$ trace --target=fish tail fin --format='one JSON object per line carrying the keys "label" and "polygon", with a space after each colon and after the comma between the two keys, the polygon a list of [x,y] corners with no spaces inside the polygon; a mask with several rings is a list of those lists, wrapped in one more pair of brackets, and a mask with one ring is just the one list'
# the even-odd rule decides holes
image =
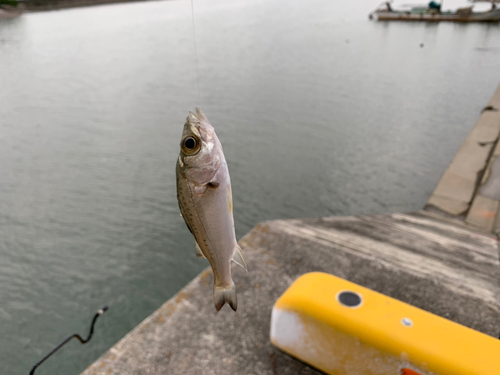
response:
{"label": "fish tail fin", "polygon": [[228,287],[223,287],[214,285],[214,295],[213,295],[215,307],[218,312],[222,307],[227,302],[235,312],[237,309],[237,301],[236,290],[234,282]]}

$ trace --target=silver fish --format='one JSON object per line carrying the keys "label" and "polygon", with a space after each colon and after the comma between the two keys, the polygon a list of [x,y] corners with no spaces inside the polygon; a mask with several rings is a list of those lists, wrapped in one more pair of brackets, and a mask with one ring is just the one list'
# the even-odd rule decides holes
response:
{"label": "silver fish", "polygon": [[216,310],[219,311],[226,302],[235,312],[237,308],[237,302],[235,285],[231,276],[231,259],[246,270],[246,265],[236,239],[234,227],[232,193],[228,169],[221,144],[210,122],[200,108],[196,108],[195,113],[190,112],[186,120],[180,145],[180,152],[176,166],[177,196],[181,214],[195,239],[195,246],[196,256],[206,258],[209,262],[214,274],[214,290],[213,297]]}

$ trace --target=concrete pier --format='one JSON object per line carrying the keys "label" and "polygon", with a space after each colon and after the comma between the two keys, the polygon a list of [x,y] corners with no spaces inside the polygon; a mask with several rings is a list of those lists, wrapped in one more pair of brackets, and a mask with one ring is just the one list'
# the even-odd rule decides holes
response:
{"label": "concrete pier", "polygon": [[271,347],[269,337],[271,308],[276,300],[296,278],[307,272],[316,271],[331,273],[496,337],[500,331],[500,307],[497,299],[498,271],[499,263],[495,237],[443,222],[432,214],[419,212],[411,214],[399,214],[264,222],[258,225],[240,241],[248,264],[248,274],[235,265],[233,269],[238,293],[238,312],[235,313],[226,306],[216,315],[212,301],[213,276],[210,269],[206,270],[87,369],[83,375],[100,374],[311,374],[317,371]]}
{"label": "concrete pier", "polygon": [[314,374],[319,372],[272,347],[269,341],[270,317],[273,304],[295,279],[304,273],[315,271],[330,273],[495,337],[500,333],[499,266],[497,239],[491,232],[498,228],[497,220],[499,204],[500,164],[496,159],[500,152],[497,145],[500,125],[500,87],[445,174],[423,211],[405,214],[398,213],[364,216],[270,221],[259,224],[240,241],[248,267],[248,274],[238,266],[232,266],[238,294],[238,310],[235,314],[227,305],[216,315],[212,300],[213,275],[208,268],[90,366],[82,375],[105,374]]}
{"label": "concrete pier", "polygon": [[494,232],[500,228],[499,214],[500,202],[500,146],[498,141],[500,133],[500,86],[483,110],[477,122],[459,150],[429,199],[426,209],[440,213],[446,216],[454,217],[468,225],[487,232]]}

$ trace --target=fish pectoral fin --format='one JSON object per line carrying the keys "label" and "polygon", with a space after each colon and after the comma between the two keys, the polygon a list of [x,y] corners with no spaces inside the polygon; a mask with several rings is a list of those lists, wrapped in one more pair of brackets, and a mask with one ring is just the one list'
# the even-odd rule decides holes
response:
{"label": "fish pectoral fin", "polygon": [[211,188],[215,188],[219,187],[220,183],[217,181],[211,181],[206,185]]}
{"label": "fish pectoral fin", "polygon": [[203,253],[197,242],[195,240],[195,248],[196,256],[200,258],[205,258],[206,260],[206,258]]}
{"label": "fish pectoral fin", "polygon": [[233,261],[240,266],[245,269],[246,272],[248,272],[245,260],[244,259],[241,251],[242,251],[238,244],[236,245],[232,260]]}

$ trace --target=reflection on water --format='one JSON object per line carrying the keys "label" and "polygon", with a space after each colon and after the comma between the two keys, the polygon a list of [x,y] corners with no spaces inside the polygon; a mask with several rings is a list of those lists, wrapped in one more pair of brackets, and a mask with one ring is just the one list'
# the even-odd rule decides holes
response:
{"label": "reflection on water", "polygon": [[[190,1],[127,4],[33,14],[0,23],[0,296],[0,361],[3,374],[26,373],[37,360],[71,332],[85,333],[96,309],[107,303],[111,309],[97,324],[95,337],[89,345],[71,344],[38,369],[37,374],[77,374],[196,275],[208,263],[195,257],[193,240],[179,215],[175,194],[174,169],[184,118],[198,102]],[[201,93],[201,103],[223,143],[232,178],[237,234],[239,238],[263,219],[420,210],[499,81],[498,69],[500,32],[497,25],[417,24],[368,22],[366,15],[376,5],[368,1],[339,3],[328,1],[196,1],[195,5]]]}

